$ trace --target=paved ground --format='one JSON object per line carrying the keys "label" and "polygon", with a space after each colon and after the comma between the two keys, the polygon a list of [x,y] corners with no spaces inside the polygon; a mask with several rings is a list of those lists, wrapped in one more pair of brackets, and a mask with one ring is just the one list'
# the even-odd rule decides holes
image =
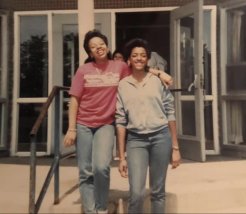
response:
{"label": "paved ground", "polygon": [[[210,157],[206,163],[200,163],[184,160],[182,165],[177,169],[173,170],[170,168],[168,172],[167,183],[167,213],[246,213],[246,160],[240,160],[222,157]],[[28,213],[29,183],[29,158],[0,158],[0,213]],[[77,181],[78,176],[75,159],[71,158],[61,162],[60,177],[60,204],[53,206],[53,181],[48,189],[39,213],[80,213],[81,209]],[[110,205],[109,210],[115,210],[119,199],[122,198],[125,203],[127,200],[128,184],[127,179],[120,178],[117,168],[117,161],[112,162],[111,179]],[[50,158],[39,158],[37,172],[37,192],[39,192],[46,176],[51,160]],[[148,196],[147,195],[145,206],[147,211],[149,208]],[[147,190],[149,185],[146,185]]]}

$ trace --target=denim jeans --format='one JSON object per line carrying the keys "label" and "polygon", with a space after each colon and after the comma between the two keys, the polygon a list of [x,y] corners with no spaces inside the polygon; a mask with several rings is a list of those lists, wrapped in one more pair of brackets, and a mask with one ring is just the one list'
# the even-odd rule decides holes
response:
{"label": "denim jeans", "polygon": [[76,147],[77,157],[79,172],[79,188],[83,206],[85,213],[95,213],[99,211],[107,210],[109,187],[110,183],[110,163],[112,158],[114,139],[115,134],[114,133],[115,129],[113,125],[105,125],[98,128],[89,128],[85,126],[77,124],[77,134]]}
{"label": "denim jeans", "polygon": [[127,144],[126,148],[127,154],[128,171],[129,179],[130,191],[130,195],[128,209],[128,213],[144,213],[143,208],[147,171],[149,166],[149,181],[151,196],[151,213],[165,213],[165,184],[167,169],[170,162],[171,152],[171,145],[172,145],[168,127],[167,127],[159,131],[154,133],[148,134],[144,134],[128,133]]}

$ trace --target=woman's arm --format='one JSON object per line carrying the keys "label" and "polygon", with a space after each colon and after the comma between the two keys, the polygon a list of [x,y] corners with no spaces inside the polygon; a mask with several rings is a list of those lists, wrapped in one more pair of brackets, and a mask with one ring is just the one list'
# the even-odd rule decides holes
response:
{"label": "woman's arm", "polygon": [[118,168],[121,175],[121,176],[126,178],[128,174],[127,169],[127,163],[125,158],[126,132],[126,127],[127,123],[126,114],[123,103],[121,95],[121,90],[122,88],[120,84],[118,87],[117,99],[116,106],[115,120],[116,124],[116,137],[119,150],[119,157],[120,161],[119,166]]}
{"label": "woman's arm", "polygon": [[75,143],[76,135],[77,135],[76,122],[77,115],[79,104],[79,99],[77,97],[73,96],[71,96],[69,106],[69,111],[68,115],[69,121],[69,126],[66,134],[64,138],[64,143],[65,147],[67,147],[73,145]]}
{"label": "woman's arm", "polygon": [[177,138],[176,123],[176,121],[169,121],[168,123],[171,136],[172,142],[172,160],[171,165],[172,163],[172,168],[175,168],[179,166],[180,165],[181,157],[179,149],[179,146]]}
{"label": "woman's arm", "polygon": [[120,160],[119,166],[118,168],[121,175],[123,177],[127,178],[128,175],[127,164],[125,156],[125,149],[126,141],[125,143],[126,135],[126,128],[121,126],[117,126],[117,142],[119,150],[119,162]]}

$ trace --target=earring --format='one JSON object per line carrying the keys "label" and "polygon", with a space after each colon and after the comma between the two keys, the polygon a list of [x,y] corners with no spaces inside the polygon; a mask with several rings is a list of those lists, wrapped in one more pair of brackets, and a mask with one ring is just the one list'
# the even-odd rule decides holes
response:
{"label": "earring", "polygon": [[127,64],[130,68],[131,66],[130,60],[127,60]]}

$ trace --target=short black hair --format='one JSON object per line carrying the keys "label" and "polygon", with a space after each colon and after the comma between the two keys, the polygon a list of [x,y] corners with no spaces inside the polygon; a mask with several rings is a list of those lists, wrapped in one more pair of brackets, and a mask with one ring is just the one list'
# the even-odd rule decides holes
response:
{"label": "short black hair", "polygon": [[[89,31],[85,34],[83,46],[88,56],[88,57],[85,61],[85,63],[90,62],[95,60],[90,57],[90,53],[89,42],[92,38],[97,37],[101,38],[105,43],[108,47],[108,40],[106,36],[102,34],[99,30],[94,29]],[[111,59],[111,54],[109,51],[108,56],[108,58]]]}
{"label": "short black hair", "polygon": [[122,50],[120,48],[116,48],[112,55],[112,58],[114,58],[114,56],[118,53],[120,53],[123,57],[124,61],[125,59],[124,54]]}
{"label": "short black hair", "polygon": [[135,38],[127,42],[124,48],[124,54],[126,59],[128,59],[130,56],[133,48],[134,49],[136,47],[141,47],[145,49],[146,50],[147,58],[150,59],[151,53],[148,43],[146,40],[139,38]]}

